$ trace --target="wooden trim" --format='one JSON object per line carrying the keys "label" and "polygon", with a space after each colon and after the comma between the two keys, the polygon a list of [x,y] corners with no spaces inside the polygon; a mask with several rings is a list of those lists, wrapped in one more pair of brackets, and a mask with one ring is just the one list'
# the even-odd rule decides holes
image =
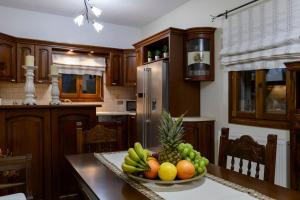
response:
{"label": "wooden trim", "polygon": [[259,119],[241,118],[235,118],[233,117],[229,119],[229,123],[231,123],[245,125],[260,127],[274,128],[278,129],[289,130],[290,126],[290,122],[285,120],[273,120]]}

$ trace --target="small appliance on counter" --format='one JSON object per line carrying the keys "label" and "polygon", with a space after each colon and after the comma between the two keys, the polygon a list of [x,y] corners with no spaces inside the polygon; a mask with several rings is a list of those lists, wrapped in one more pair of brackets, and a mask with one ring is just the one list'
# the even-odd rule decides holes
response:
{"label": "small appliance on counter", "polygon": [[135,112],[136,110],[136,101],[134,100],[128,100],[124,101],[126,102],[126,111],[129,112]]}

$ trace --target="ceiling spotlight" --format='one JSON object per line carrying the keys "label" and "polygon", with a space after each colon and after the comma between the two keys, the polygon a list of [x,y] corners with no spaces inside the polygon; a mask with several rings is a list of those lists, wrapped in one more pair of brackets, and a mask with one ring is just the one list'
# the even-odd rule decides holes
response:
{"label": "ceiling spotlight", "polygon": [[84,23],[84,16],[82,15],[77,16],[74,20],[75,24],[77,24],[79,27],[83,25]]}
{"label": "ceiling spotlight", "polygon": [[93,6],[92,5],[91,9],[95,16],[98,17],[102,14],[102,10]]}
{"label": "ceiling spotlight", "polygon": [[103,25],[95,21],[94,20],[93,25],[94,27],[97,32],[99,32],[103,29]]}

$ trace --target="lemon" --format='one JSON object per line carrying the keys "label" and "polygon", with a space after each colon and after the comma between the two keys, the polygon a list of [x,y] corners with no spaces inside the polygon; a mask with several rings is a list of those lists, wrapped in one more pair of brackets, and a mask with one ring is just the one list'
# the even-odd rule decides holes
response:
{"label": "lemon", "polygon": [[176,165],[175,167],[172,163],[168,162],[165,162],[161,164],[158,172],[158,176],[159,176],[161,180],[166,181],[171,181],[175,179],[177,174],[177,172]]}

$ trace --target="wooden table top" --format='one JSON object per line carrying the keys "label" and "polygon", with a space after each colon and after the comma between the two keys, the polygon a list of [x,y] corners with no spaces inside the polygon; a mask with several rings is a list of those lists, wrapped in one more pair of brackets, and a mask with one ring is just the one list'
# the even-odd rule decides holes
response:
{"label": "wooden table top", "polygon": [[[75,175],[81,179],[95,196],[99,199],[104,200],[116,200],[114,199],[123,200],[143,200],[147,198],[140,193],[129,185],[108,169],[92,154],[80,154],[78,155],[74,155],[66,156],[66,158],[72,167]],[[252,178],[245,175],[242,175],[236,172],[228,170],[212,164],[209,164],[208,169],[208,173],[240,185],[245,187],[253,189],[272,198],[279,200],[300,200],[300,192],[293,191],[283,187],[271,184],[267,182]]]}

